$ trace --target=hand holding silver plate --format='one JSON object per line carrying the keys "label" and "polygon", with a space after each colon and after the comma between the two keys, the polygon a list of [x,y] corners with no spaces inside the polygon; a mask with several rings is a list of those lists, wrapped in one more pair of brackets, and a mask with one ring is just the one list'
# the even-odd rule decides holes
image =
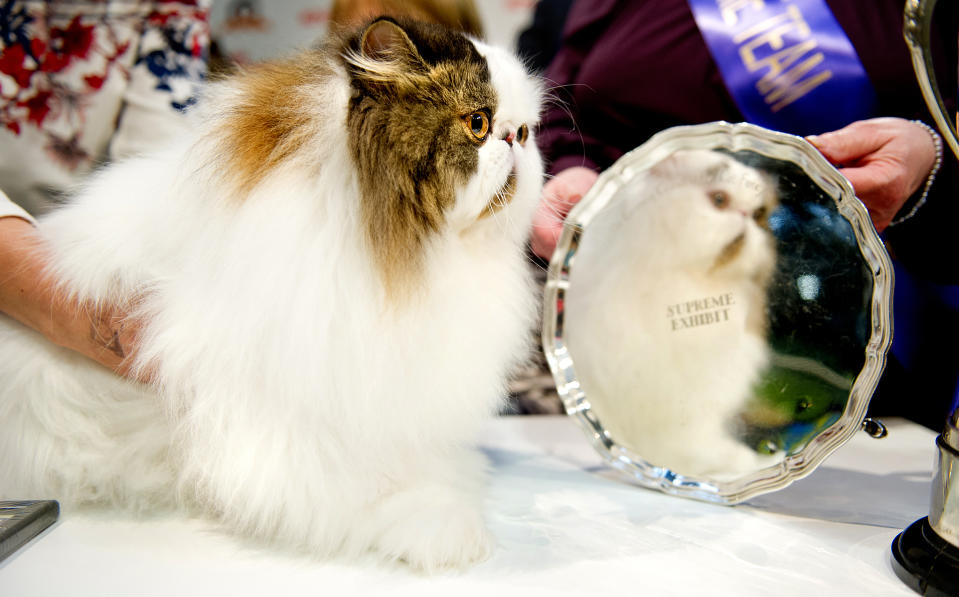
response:
{"label": "hand holding silver plate", "polygon": [[545,295],[543,346],[567,412],[577,419],[606,460],[636,483],[673,494],[730,504],[782,487],[812,471],[826,456],[860,429],[890,343],[891,264],[865,210],[846,181],[806,140],[749,125],[720,122],[665,130],[625,156],[605,172],[569,216],[551,262]]}

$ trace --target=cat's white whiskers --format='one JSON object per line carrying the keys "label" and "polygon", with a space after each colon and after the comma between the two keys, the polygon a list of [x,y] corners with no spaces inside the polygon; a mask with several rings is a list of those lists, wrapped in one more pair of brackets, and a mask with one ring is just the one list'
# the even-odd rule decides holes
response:
{"label": "cat's white whiskers", "polygon": [[[576,126],[575,118],[570,106],[570,102],[561,98],[557,91],[581,86],[587,89],[592,90],[591,86],[584,84],[571,84],[559,85],[549,79],[543,78],[544,83],[553,83],[544,87],[544,107],[552,107],[561,109],[572,123],[571,130],[575,131],[579,134],[580,127]],[[582,143],[582,137],[580,133],[580,140]]]}
{"label": "cat's white whiskers", "polygon": [[[541,207],[547,211],[548,215],[553,216],[553,223],[563,223],[565,220],[566,214],[562,211],[553,203],[547,201],[540,203]],[[538,224],[534,224],[534,226],[542,226]]]}
{"label": "cat's white whiskers", "polygon": [[528,264],[533,266],[536,269],[545,273],[548,272],[548,267],[544,266],[539,262],[538,257],[533,255],[528,252],[526,256],[526,260]]}
{"label": "cat's white whiskers", "polygon": [[[502,229],[508,231],[511,220],[509,212],[506,208],[511,201],[511,197],[504,187],[501,187],[494,195],[488,203],[486,207],[492,217]],[[505,218],[507,226],[503,227],[501,218]]]}

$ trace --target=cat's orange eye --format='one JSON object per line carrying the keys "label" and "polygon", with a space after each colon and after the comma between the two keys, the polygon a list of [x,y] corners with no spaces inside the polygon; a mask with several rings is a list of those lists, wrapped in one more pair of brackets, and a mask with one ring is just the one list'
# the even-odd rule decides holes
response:
{"label": "cat's orange eye", "polygon": [[482,111],[478,111],[465,116],[463,119],[466,126],[472,135],[478,140],[485,140],[489,133],[490,125],[488,115]]}
{"label": "cat's orange eye", "polygon": [[519,128],[517,132],[517,140],[521,145],[524,144],[527,139],[529,134],[529,130],[527,125],[523,123]]}
{"label": "cat's orange eye", "polygon": [[730,200],[728,194],[723,191],[715,191],[710,194],[710,198],[714,206],[718,208],[724,208],[729,205]]}

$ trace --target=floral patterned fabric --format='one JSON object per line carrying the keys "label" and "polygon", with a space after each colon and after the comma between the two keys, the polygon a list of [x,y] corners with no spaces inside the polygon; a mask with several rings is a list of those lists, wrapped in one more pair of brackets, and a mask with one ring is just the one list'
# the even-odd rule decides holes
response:
{"label": "floral patterned fabric", "polygon": [[208,1],[68,0],[42,2],[13,0],[0,2],[0,189],[33,214],[45,212],[62,192],[83,178],[95,165],[105,160],[130,155],[157,145],[186,126],[182,113],[195,101],[204,77],[209,38]]}

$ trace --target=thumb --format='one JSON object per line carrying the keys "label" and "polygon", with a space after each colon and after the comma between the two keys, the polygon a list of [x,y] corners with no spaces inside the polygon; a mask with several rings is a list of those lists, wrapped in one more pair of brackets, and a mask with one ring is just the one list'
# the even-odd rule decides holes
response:
{"label": "thumb", "polygon": [[860,128],[854,124],[832,132],[805,137],[813,145],[832,163],[846,163],[853,162],[864,156],[874,152],[881,148],[885,141],[883,137],[870,130],[856,130]]}

